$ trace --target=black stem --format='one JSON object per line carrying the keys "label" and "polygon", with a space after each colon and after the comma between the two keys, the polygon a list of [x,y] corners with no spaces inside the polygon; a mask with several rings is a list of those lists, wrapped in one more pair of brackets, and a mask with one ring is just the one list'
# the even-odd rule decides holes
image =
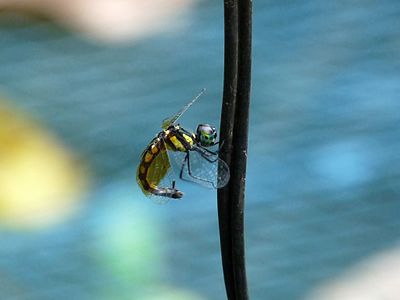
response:
{"label": "black stem", "polygon": [[[237,82],[238,42],[238,5],[236,0],[224,0],[224,26],[225,30],[224,51],[224,79],[223,98],[220,131],[220,140],[224,144],[220,144],[219,157],[226,162],[229,166],[231,165],[232,139],[237,87]],[[228,299],[235,299],[234,280],[234,275],[232,261],[232,243],[230,217],[230,206],[229,197],[230,189],[229,184],[225,187],[218,190],[218,211],[220,235],[221,253],[226,291]]]}
{"label": "black stem", "polygon": [[252,25],[252,0],[239,0],[239,46],[237,94],[233,137],[232,174],[231,199],[232,203],[231,212],[232,236],[232,245],[236,298],[241,300],[248,299],[248,294],[246,274],[245,255],[244,226],[244,200],[246,173],[248,138],[249,110],[251,81],[251,47]]}
{"label": "black stem", "polygon": [[220,157],[229,165],[231,172],[231,179],[226,187],[218,191],[218,203],[221,249],[223,267],[226,288],[228,299],[244,300],[248,299],[248,294],[245,263],[244,224],[244,198],[247,155],[249,111],[251,76],[251,62],[252,0],[238,0],[230,1],[224,0],[225,18],[225,54],[224,77],[224,88],[221,121],[221,139],[224,145],[220,150]]}

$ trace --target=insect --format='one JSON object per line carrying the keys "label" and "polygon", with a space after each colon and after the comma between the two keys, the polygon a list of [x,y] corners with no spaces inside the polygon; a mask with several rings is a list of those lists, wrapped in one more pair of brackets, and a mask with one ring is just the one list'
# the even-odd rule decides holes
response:
{"label": "insect", "polygon": [[[146,196],[157,198],[156,202],[161,203],[167,202],[170,199],[178,199],[183,197],[183,193],[175,187],[175,180],[171,180],[171,171],[173,162],[177,162],[179,170],[179,179],[189,181],[211,188],[219,188],[223,187],[228,183],[230,176],[229,168],[225,162],[218,158],[218,153],[209,149],[218,144],[217,140],[217,131],[215,127],[207,124],[199,124],[195,133],[186,130],[176,123],[179,118],[192,106],[203,93],[205,88],[198,95],[174,115],[166,119],[162,123],[162,129],[150,143],[142,153],[140,162],[138,166],[136,180],[141,189]],[[162,181],[168,181],[163,185]]]}

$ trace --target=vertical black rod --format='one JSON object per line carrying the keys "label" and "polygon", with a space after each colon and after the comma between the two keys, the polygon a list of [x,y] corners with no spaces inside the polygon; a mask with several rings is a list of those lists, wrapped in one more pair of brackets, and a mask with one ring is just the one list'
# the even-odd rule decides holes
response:
{"label": "vertical black rod", "polygon": [[[236,0],[224,0],[224,28],[225,32],[224,41],[224,79],[223,98],[221,122],[220,127],[221,141],[225,141],[219,151],[219,157],[229,165],[231,164],[232,142],[237,86],[237,81],[238,45],[238,4]],[[220,235],[221,253],[226,291],[228,299],[235,299],[234,280],[234,275],[232,259],[232,247],[231,224],[230,220],[231,208],[229,200],[229,185],[224,188],[218,190],[218,211]]]}
{"label": "vertical black rod", "polygon": [[228,300],[248,300],[248,294],[245,263],[244,224],[244,198],[247,155],[249,110],[251,78],[251,64],[252,4],[251,0],[238,0],[228,1],[224,0],[225,16],[225,50],[224,89],[221,122],[221,140],[223,144],[219,156],[229,164],[231,172],[231,179],[226,187],[218,191],[218,202],[221,248],[225,282]]}
{"label": "vertical black rod", "polygon": [[230,196],[232,202],[231,206],[232,253],[236,300],[243,300],[248,299],[248,292],[246,275],[244,229],[244,199],[246,175],[248,136],[249,113],[251,78],[251,58],[252,16],[252,0],[239,0],[239,46],[237,92],[233,138],[233,149],[231,165],[232,171],[232,182]]}

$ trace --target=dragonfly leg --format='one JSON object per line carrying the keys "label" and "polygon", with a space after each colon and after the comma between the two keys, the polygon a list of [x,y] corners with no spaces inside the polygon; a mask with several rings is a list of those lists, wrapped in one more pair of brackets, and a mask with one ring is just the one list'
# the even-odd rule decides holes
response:
{"label": "dragonfly leg", "polygon": [[185,167],[185,165],[186,165],[189,158],[189,153],[188,151],[183,161],[182,162],[180,173],[179,177],[181,178],[179,179],[185,180],[187,180],[183,178],[183,171]]}
{"label": "dragonfly leg", "polygon": [[189,176],[199,181],[202,181],[207,183],[210,184],[215,187],[215,185],[212,181],[193,175],[191,170],[190,163],[190,155],[189,151],[188,151],[183,161],[180,173],[180,179],[187,181],[191,181],[183,177],[183,173],[185,166],[186,165],[187,165],[188,173]]}
{"label": "dragonfly leg", "polygon": [[[203,158],[212,163],[216,162],[218,159],[218,153],[216,152],[211,151],[202,147],[199,147],[197,146],[192,148],[199,153]],[[215,157],[214,158],[210,157],[211,155]]]}
{"label": "dragonfly leg", "polygon": [[223,148],[225,140],[221,141],[223,142],[217,141],[219,142],[215,143],[215,145],[219,144],[219,150],[216,151],[218,154],[220,149],[222,149]]}

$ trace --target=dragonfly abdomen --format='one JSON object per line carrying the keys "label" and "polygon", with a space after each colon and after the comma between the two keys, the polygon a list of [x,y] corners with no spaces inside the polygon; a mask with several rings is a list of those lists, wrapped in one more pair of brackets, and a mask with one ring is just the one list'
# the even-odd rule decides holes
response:
{"label": "dragonfly abdomen", "polygon": [[153,194],[154,195],[172,198],[181,198],[184,194],[173,187],[172,188],[166,187],[160,187],[159,184],[168,172],[170,165],[166,151],[165,145],[163,140],[164,138],[163,134],[161,134],[151,142],[142,155],[140,164],[139,164],[137,172],[137,180],[144,194],[149,195]]}

